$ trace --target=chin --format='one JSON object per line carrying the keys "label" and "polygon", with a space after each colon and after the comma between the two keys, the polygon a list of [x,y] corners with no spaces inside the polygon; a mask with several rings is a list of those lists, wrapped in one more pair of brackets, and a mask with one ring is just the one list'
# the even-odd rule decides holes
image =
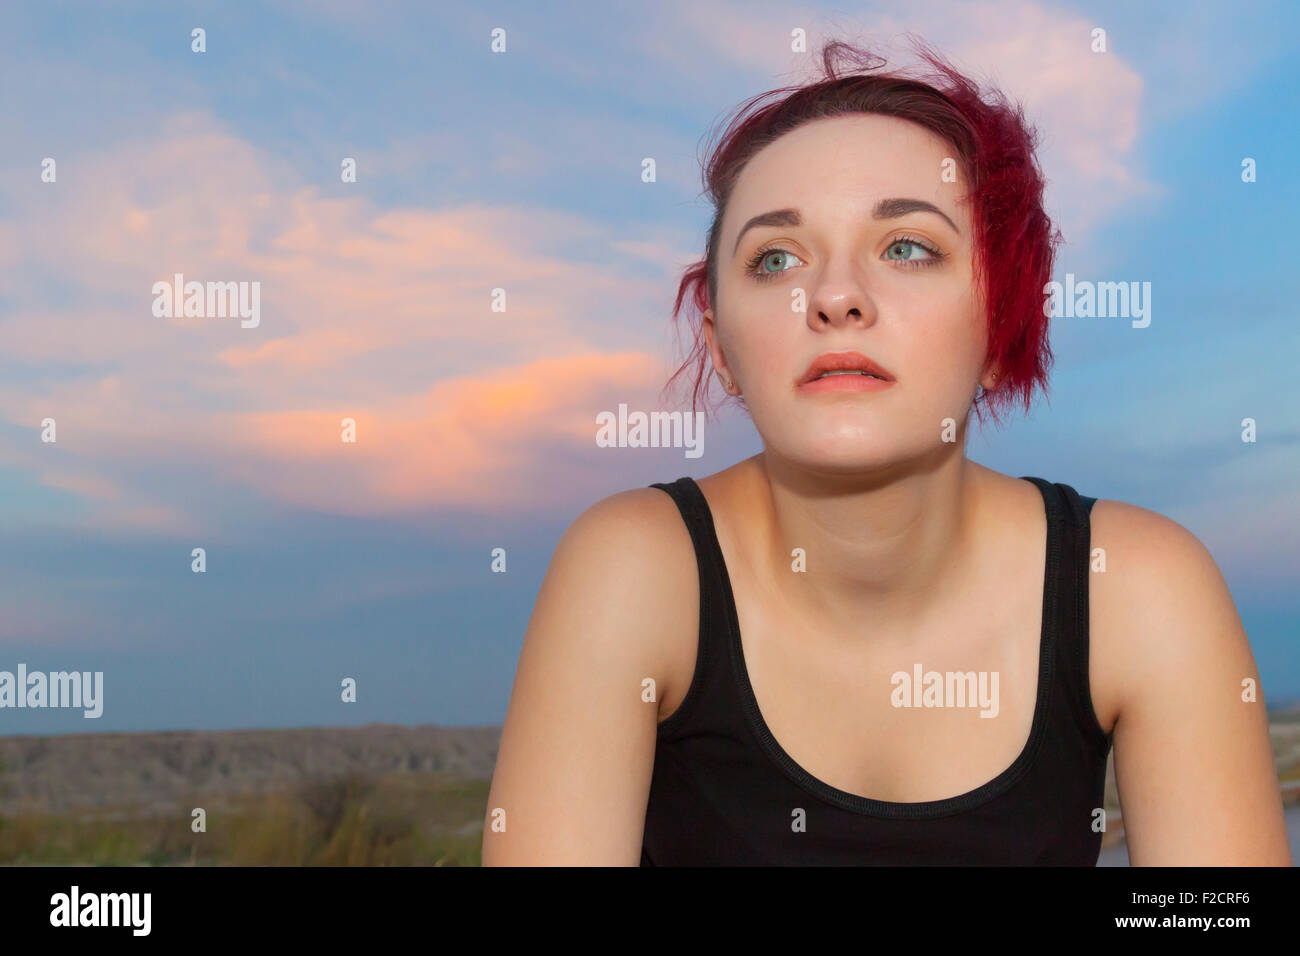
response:
{"label": "chin", "polygon": [[905,453],[896,440],[880,435],[865,434],[859,429],[848,434],[799,436],[783,448],[776,448],[777,453],[792,463],[812,471],[858,474],[888,468],[896,464]]}

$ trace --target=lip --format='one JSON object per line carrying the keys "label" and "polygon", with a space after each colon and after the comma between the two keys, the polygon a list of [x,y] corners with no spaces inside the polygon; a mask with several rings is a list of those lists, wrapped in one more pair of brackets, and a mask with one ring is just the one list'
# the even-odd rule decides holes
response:
{"label": "lip", "polygon": [[[796,390],[807,393],[829,391],[878,391],[890,387],[895,381],[892,374],[870,358],[856,351],[844,351],[823,354],[815,359],[804,374],[796,383]],[[878,379],[862,375],[836,375],[818,379],[824,372],[862,370],[882,377]]]}

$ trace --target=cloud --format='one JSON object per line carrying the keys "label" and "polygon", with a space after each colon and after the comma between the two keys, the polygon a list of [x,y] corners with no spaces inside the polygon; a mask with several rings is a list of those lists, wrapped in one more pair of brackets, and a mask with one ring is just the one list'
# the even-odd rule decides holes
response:
{"label": "cloud", "polygon": [[[680,0],[671,16],[659,16],[646,24],[640,41],[646,55],[684,70],[697,90],[732,87],[723,81],[742,68],[757,77],[745,97],[767,89],[806,81],[820,72],[820,42],[833,37],[866,45],[887,57],[889,69],[916,66],[902,35],[909,31],[919,35],[970,76],[994,85],[1025,105],[1027,117],[1044,135],[1039,156],[1049,179],[1048,206],[1070,243],[1081,243],[1105,221],[1138,197],[1160,194],[1160,186],[1142,175],[1133,152],[1141,133],[1141,109],[1145,86],[1141,73],[1113,43],[1107,53],[1091,52],[1093,21],[1077,13],[1028,0],[983,0],[959,4],[921,0],[901,8],[870,9],[855,17],[838,14],[832,21],[814,8],[779,3],[703,2]],[[790,31],[799,26],[808,31],[808,53],[790,53]],[[718,103],[719,112],[739,103],[735,102]]]}
{"label": "cloud", "polygon": [[[582,483],[578,459],[595,448],[596,413],[641,398],[643,408],[659,383],[660,363],[641,353],[581,355],[555,358],[438,383],[427,392],[377,406],[354,408],[338,402],[332,408],[245,414],[227,423],[226,434],[245,435],[254,455],[243,454],[227,472],[272,496],[302,506],[338,513],[368,515],[451,505],[489,509],[525,510],[553,503],[557,489],[538,483],[538,459],[558,457],[575,464],[573,482]],[[355,422],[355,443],[343,442],[344,418]]]}
{"label": "cloud", "polygon": [[[368,200],[299,183],[293,172],[201,111],[173,116],[155,135],[63,161],[58,184],[12,196],[22,214],[0,225],[0,266],[13,306],[0,319],[7,367],[23,369],[25,380],[0,375],[0,406],[9,422],[31,428],[48,416],[57,420],[58,444],[0,447],[0,459],[87,501],[86,525],[160,532],[195,528],[199,521],[176,476],[187,473],[251,485],[273,500],[346,514],[374,514],[409,508],[546,505],[573,489],[526,478],[561,446],[594,442],[594,413],[625,401],[647,409],[669,371],[652,358],[660,330],[636,332],[636,315],[658,307],[669,286],[619,272],[645,270],[645,256],[669,250],[664,240],[631,241],[610,237],[605,227],[568,213],[521,206],[468,203],[447,209],[377,208]],[[244,329],[237,318],[156,318],[151,287],[177,273],[187,280],[260,283],[261,323]],[[361,441],[353,447],[338,440],[342,417],[357,419]]]}

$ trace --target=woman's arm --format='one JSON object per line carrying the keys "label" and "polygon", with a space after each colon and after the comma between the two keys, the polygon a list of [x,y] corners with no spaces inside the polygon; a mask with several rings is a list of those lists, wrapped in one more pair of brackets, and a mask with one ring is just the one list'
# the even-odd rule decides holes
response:
{"label": "woman's arm", "polygon": [[[671,498],[657,489],[629,490],[602,500],[577,518],[559,542],[539,592],[524,639],[489,795],[482,850],[483,865],[638,865],[656,743],[658,703],[663,693],[662,663],[674,627],[698,622],[698,611],[681,608],[691,600],[669,592],[684,574],[696,575],[689,537]],[[655,679],[655,694],[646,694],[642,681]]]}
{"label": "woman's arm", "polygon": [[[1108,500],[1094,505],[1092,548],[1105,548],[1106,572],[1090,574],[1094,625],[1103,636],[1104,671],[1114,677],[1119,688],[1119,708],[1113,736],[1116,777],[1130,859],[1133,865],[1292,865],[1262,690],[1250,645],[1222,574],[1205,546],[1182,526],[1152,511]],[[1254,698],[1249,700],[1247,682],[1254,686]]]}

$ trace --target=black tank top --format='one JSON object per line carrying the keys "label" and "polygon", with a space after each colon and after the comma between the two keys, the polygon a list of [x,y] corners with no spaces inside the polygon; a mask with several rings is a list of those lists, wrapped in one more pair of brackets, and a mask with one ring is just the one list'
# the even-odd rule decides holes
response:
{"label": "black tank top", "polygon": [[[681,704],[659,727],[643,837],[641,865],[1096,865],[1102,836],[1097,811],[1103,807],[1106,766],[1111,740],[1094,717],[1088,682],[1088,579],[1091,499],[1066,485],[1028,476],[1045,498],[1047,541],[1037,692],[1031,730],[1021,753],[1007,769],[975,789],[953,797],[923,802],[884,802],[842,791],[812,776],[783,750],[764,723],[745,669],[735,602],[708,503],[695,481],[685,476],[672,483],[653,483],[673,497],[689,530],[698,562],[700,595],[699,643],[694,678]],[[794,825],[802,808],[802,833]]]}

